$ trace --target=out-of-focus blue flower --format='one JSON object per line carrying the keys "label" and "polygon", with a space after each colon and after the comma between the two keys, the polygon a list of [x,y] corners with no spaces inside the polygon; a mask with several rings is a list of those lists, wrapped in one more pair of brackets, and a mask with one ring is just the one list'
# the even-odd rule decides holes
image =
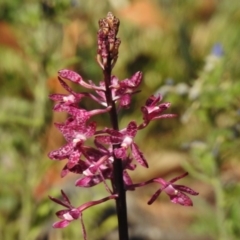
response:
{"label": "out-of-focus blue flower", "polygon": [[220,43],[216,43],[213,47],[211,52],[212,54],[213,55],[217,57],[222,57],[224,54],[223,48],[221,44]]}
{"label": "out-of-focus blue flower", "polygon": [[167,78],[165,82],[165,85],[173,86],[175,82],[174,83],[174,79],[171,78]]}

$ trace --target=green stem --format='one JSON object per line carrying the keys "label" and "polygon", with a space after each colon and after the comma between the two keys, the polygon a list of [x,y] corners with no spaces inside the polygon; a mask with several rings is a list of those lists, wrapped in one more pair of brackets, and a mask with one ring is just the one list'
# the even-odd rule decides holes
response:
{"label": "green stem", "polygon": [[224,240],[228,239],[225,226],[225,217],[224,198],[224,194],[220,180],[216,178],[217,179],[212,180],[212,184],[215,192],[216,202],[216,218],[218,230],[219,240]]}

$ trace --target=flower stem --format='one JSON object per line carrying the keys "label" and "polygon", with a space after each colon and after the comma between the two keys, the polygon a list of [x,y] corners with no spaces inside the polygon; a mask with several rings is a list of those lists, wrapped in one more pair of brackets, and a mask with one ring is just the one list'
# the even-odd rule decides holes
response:
{"label": "flower stem", "polygon": [[[114,194],[118,194],[118,197],[116,199],[116,208],[118,220],[118,222],[119,240],[129,240],[128,233],[127,211],[126,198],[126,192],[124,187],[123,176],[123,170],[122,163],[121,159],[114,158],[113,167],[113,178],[112,183]],[[111,90],[109,87],[111,83],[111,69],[112,69],[110,60],[109,60],[107,65],[104,69],[103,71],[105,84],[106,86],[106,97],[108,105],[112,107],[109,113],[112,127],[116,130],[119,130],[117,112],[115,103],[112,99]]]}
{"label": "flower stem", "polygon": [[225,214],[224,197],[224,193],[223,188],[221,182],[218,178],[212,180],[212,185],[214,188],[216,200],[216,219],[218,230],[219,240],[229,239],[228,238],[226,230],[225,215]]}

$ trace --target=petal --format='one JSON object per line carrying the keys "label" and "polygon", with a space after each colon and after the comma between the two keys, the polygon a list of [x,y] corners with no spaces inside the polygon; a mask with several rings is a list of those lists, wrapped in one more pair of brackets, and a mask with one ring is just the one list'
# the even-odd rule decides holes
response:
{"label": "petal", "polygon": [[69,168],[68,170],[67,165],[65,165],[61,172],[60,176],[63,178],[64,177],[69,173]]}
{"label": "petal", "polygon": [[137,125],[135,121],[132,121],[128,124],[127,129],[127,134],[132,137],[135,137],[136,134],[138,129],[137,130]]}
{"label": "petal", "polygon": [[109,157],[107,156],[109,155],[104,155],[106,156],[101,157],[97,162],[90,165],[88,169],[87,169],[82,173],[86,176],[93,176],[97,172],[99,168],[104,169],[106,168],[106,165],[103,163],[107,161]]}
{"label": "petal", "polygon": [[85,136],[89,138],[89,137],[93,136],[96,130],[97,125],[96,122],[91,122],[87,127],[85,130]]}
{"label": "petal", "polygon": [[178,116],[175,114],[164,114],[162,115],[153,117],[152,120],[162,119],[167,118],[173,118]]}
{"label": "petal", "polygon": [[80,109],[72,106],[61,104],[57,104],[59,105],[55,105],[53,109],[54,111],[63,112],[65,111],[66,112],[75,117],[75,119],[74,120],[77,125],[85,124],[86,121],[90,118],[90,114],[84,109]]}
{"label": "petal", "polygon": [[72,221],[78,219],[80,214],[79,210],[75,208],[68,210],[61,210],[56,213],[59,218],[69,221]]}
{"label": "petal", "polygon": [[153,95],[151,95],[146,101],[145,106],[147,107],[151,106],[155,106],[156,104],[162,100],[162,96],[159,94],[155,96]]}
{"label": "petal", "polygon": [[128,171],[123,171],[123,179],[125,184],[125,188],[128,190],[135,190],[135,187],[131,187],[131,185],[133,185],[132,179],[131,178],[127,172]]}
{"label": "petal", "polygon": [[74,130],[66,124],[62,123],[54,123],[54,124],[59,130],[63,135],[67,142],[68,142],[72,141],[74,132]]}
{"label": "petal", "polygon": [[71,206],[70,201],[68,197],[63,190],[61,190],[62,198],[63,196],[63,200],[67,205],[68,203],[70,207],[70,204]]}
{"label": "petal", "polygon": [[105,144],[111,144],[112,143],[111,140],[111,136],[107,135],[104,135],[100,136],[96,136],[95,139],[97,142]]}
{"label": "petal", "polygon": [[137,72],[129,79],[125,79],[119,82],[119,83],[121,86],[122,87],[132,88],[136,88],[140,85],[142,78],[142,72],[139,71]]}
{"label": "petal", "polygon": [[75,83],[77,83],[84,87],[89,89],[100,90],[104,91],[105,89],[101,86],[99,87],[94,84],[90,81],[88,82],[90,83],[85,82],[79,74],[71,70],[63,69],[58,72],[60,78],[64,80],[69,80]]}
{"label": "petal", "polygon": [[48,155],[49,158],[53,160],[62,160],[68,157],[72,151],[75,145],[75,144],[71,142],[72,143],[69,143],[62,147],[56,150],[51,151]]}
{"label": "petal", "polygon": [[153,195],[148,202],[148,205],[151,205],[158,197],[161,193],[162,191],[162,189],[160,189],[156,191]]}
{"label": "petal", "polygon": [[149,114],[148,118],[152,119],[157,117],[161,115],[162,113],[163,112],[169,108],[170,107],[170,103],[165,103],[160,105],[157,107],[158,106],[152,107],[147,108],[148,112],[148,116]]}
{"label": "petal", "polygon": [[179,204],[185,206],[193,206],[192,200],[185,194],[180,192],[180,191],[175,195],[169,195],[170,198],[172,203]]}
{"label": "petal", "polygon": [[180,179],[181,179],[188,175],[188,172],[186,172],[181,175],[174,178],[169,181],[171,183],[173,183]]}
{"label": "petal", "polygon": [[67,205],[67,203],[60,200],[52,197],[50,196],[49,195],[49,199],[56,203],[65,207],[68,208],[70,207],[68,203]]}
{"label": "petal", "polygon": [[85,161],[81,160],[79,160],[77,164],[73,167],[72,168],[68,168],[66,164],[62,171],[61,176],[62,177],[63,177],[69,172],[75,173],[78,174],[82,174],[84,170],[86,170],[89,166]]}
{"label": "petal", "polygon": [[132,155],[137,162],[144,167],[148,168],[148,164],[142,153],[139,149],[137,145],[134,143],[132,143],[131,146]]}
{"label": "petal", "polygon": [[80,153],[79,149],[75,149],[77,150],[72,151],[69,157],[69,162],[68,160],[67,166],[69,169],[73,168],[79,161],[81,155],[81,151]]}
{"label": "petal", "polygon": [[82,81],[83,81],[82,77],[77,73],[71,70],[70,70],[65,69],[61,70],[57,73],[60,75],[58,76],[64,79],[66,79],[72,81],[72,82],[80,84],[81,82]]}
{"label": "petal", "polygon": [[[61,219],[66,220],[66,217],[65,219],[64,215],[68,214],[70,210],[68,209],[63,209],[65,210],[60,210],[56,212],[57,217]],[[69,221],[73,220],[73,218],[71,219],[67,219]]]}
{"label": "petal", "polygon": [[[98,149],[93,148],[89,147],[89,148],[84,149],[84,152],[83,153],[86,158],[86,160],[87,158],[89,162],[95,162],[104,155],[106,155]],[[108,152],[107,153],[108,155]]]}
{"label": "petal", "polygon": [[50,94],[49,97],[51,100],[56,101],[63,101],[63,97],[67,96],[65,95],[67,94]]}
{"label": "petal", "polygon": [[127,169],[132,171],[136,169],[136,164],[134,164],[132,163],[133,159],[129,157],[127,157],[123,159],[122,164],[123,165],[123,169]]}
{"label": "petal", "polygon": [[135,73],[130,79],[130,84],[132,84],[128,86],[130,87],[134,87],[135,88],[139,86],[142,80],[142,72],[139,71]]}
{"label": "petal", "polygon": [[126,159],[127,157],[127,152],[125,148],[118,148],[114,149],[114,154],[116,157],[117,158],[122,159]]}
{"label": "petal", "polygon": [[99,175],[96,175],[92,176],[87,176],[77,180],[75,183],[75,186],[81,187],[85,187],[86,188],[94,186],[102,182],[103,180]]}
{"label": "petal", "polygon": [[75,220],[79,218],[81,213],[78,208],[74,208],[69,211],[69,215]]}
{"label": "petal", "polygon": [[58,222],[57,222],[52,225],[53,228],[64,228],[68,226],[70,222],[71,221],[63,220]]}
{"label": "petal", "polygon": [[131,101],[131,95],[129,94],[124,94],[124,95],[120,97],[120,101],[119,102],[121,107],[124,108],[129,108]]}
{"label": "petal", "polygon": [[163,103],[158,106],[158,111],[157,109],[158,113],[160,113],[168,109],[171,105],[171,103],[167,102],[165,103]]}
{"label": "petal", "polygon": [[199,193],[190,188],[186,186],[173,184],[173,187],[178,190],[184,192],[185,192],[191,195],[198,195]]}
{"label": "petal", "polygon": [[114,137],[119,139],[119,140],[123,138],[123,135],[120,131],[109,128],[108,128],[105,130],[107,134],[108,133],[110,135],[114,136]]}

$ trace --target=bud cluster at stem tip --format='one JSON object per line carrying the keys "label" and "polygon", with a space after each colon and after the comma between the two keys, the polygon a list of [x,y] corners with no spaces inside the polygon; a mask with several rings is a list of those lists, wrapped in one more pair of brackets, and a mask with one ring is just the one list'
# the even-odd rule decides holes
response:
{"label": "bud cluster at stem tip", "polygon": [[113,68],[117,60],[118,56],[118,50],[121,42],[119,38],[116,37],[118,32],[120,22],[118,18],[116,18],[110,11],[107,15],[107,17],[99,20],[98,40],[97,42],[98,46],[97,55],[97,61],[101,68],[104,70],[109,64],[110,62],[111,69]]}

